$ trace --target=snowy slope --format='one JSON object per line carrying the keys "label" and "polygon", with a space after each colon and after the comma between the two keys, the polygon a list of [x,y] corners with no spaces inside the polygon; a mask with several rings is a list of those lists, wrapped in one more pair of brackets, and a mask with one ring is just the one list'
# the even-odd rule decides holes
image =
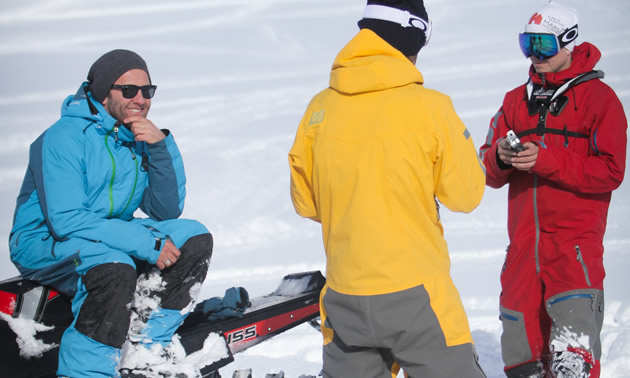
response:
{"label": "snowy slope", "polygon": [[[289,201],[287,153],[309,98],[327,85],[329,70],[335,55],[355,33],[365,0],[274,0],[126,1],[32,0],[19,2],[3,1],[0,8],[0,140],[5,142],[0,154],[0,280],[17,274],[8,257],[8,238],[15,203],[28,158],[28,145],[48,126],[57,119],[62,98],[76,91],[94,60],[113,48],[127,48],[139,52],[148,62],[152,79],[159,87],[149,116],[159,127],[171,129],[179,144],[187,167],[188,195],[184,216],[201,220],[214,233],[216,244],[210,272],[200,296],[222,295],[228,286],[245,286],[253,297],[273,290],[284,273],[325,268],[319,225],[296,216]],[[518,51],[517,36],[530,15],[545,2],[541,0],[425,0],[434,30],[430,45],[421,52],[417,66],[425,76],[426,86],[449,94],[478,146],[482,145],[490,118],[496,113],[505,92],[525,81],[529,62]],[[467,309],[482,364],[490,377],[501,376],[498,311],[499,275],[506,243],[506,190],[487,190],[481,206],[470,215],[443,213],[443,221],[452,256],[452,273]],[[630,265],[630,184],[628,180],[613,195],[605,244],[607,310],[603,335],[603,377],[630,377],[630,297],[626,272]],[[615,89],[626,108],[630,109],[630,75],[626,67],[630,54],[630,32],[625,25],[630,13],[628,0],[565,0],[581,12],[580,39],[596,44],[604,54],[599,67],[607,73],[605,81]],[[321,366],[321,337],[306,324],[242,354],[221,373],[228,377],[235,368],[253,367],[255,378],[283,369],[288,377],[318,373]]]}

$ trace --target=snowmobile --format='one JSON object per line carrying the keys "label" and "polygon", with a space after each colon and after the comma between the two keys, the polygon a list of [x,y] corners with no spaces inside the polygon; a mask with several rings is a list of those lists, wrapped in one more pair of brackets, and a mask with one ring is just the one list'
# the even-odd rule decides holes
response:
{"label": "snowmobile", "polygon": [[[220,377],[218,370],[234,360],[234,355],[303,323],[310,323],[314,328],[319,328],[319,294],[325,283],[325,277],[318,271],[291,274],[284,276],[276,290],[266,295],[250,299],[246,294],[248,303],[239,316],[218,318],[209,315],[205,310],[212,298],[200,301],[177,331],[181,344],[188,355],[201,349],[206,338],[212,333],[222,335],[227,345],[227,357],[211,362],[199,369],[202,377],[209,378]],[[53,289],[18,277],[0,282],[0,342],[2,346],[0,364],[3,368],[3,376],[18,378],[41,378],[56,377],[58,360],[59,344],[63,333],[73,320],[71,309],[71,298]],[[38,341],[54,347],[38,356],[22,356],[19,338],[10,325],[11,318],[17,321],[21,319],[42,326],[36,334]]]}

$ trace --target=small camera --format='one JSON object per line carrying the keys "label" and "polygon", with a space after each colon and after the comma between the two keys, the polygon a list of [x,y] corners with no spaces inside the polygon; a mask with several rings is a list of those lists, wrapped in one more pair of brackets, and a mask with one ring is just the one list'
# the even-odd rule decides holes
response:
{"label": "small camera", "polygon": [[525,148],[515,133],[511,130],[507,131],[507,135],[506,139],[511,149],[517,153],[525,150]]}

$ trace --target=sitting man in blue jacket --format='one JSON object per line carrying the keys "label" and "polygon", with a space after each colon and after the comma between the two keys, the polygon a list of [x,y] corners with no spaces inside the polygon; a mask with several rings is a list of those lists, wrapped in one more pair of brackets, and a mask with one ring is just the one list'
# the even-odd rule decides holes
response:
{"label": "sitting man in blue jacket", "polygon": [[[196,220],[177,219],[183,211],[185,192],[185,174],[181,156],[172,134],[167,130],[157,128],[147,117],[156,86],[152,84],[146,63],[138,54],[127,50],[113,50],[97,59],[77,93],[66,98],[62,105],[61,118],[49,128],[31,145],[28,167],[17,202],[10,238],[11,258],[23,277],[55,288],[74,297],[72,307],[74,322],[64,333],[60,347],[58,375],[73,377],[116,377],[122,347],[127,338],[132,312],[131,304],[139,274],[152,270],[161,274],[162,286],[149,294],[159,305],[143,317],[144,325],[134,341],[148,348],[157,343],[167,345],[178,327],[186,317],[207,273],[213,243],[211,233]],[[149,218],[133,217],[138,208]]]}

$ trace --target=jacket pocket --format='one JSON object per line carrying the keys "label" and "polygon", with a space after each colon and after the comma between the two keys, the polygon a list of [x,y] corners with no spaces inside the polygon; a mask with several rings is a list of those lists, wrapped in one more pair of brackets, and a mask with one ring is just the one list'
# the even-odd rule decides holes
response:
{"label": "jacket pocket", "polygon": [[506,367],[510,367],[518,365],[528,361],[532,358],[532,354],[527,334],[524,318],[524,313],[512,310],[500,306],[500,318],[503,328],[503,332],[501,336],[501,345],[503,361]]}
{"label": "jacket pocket", "polygon": [[20,231],[16,233],[12,235],[11,234],[9,239],[10,249],[13,249],[19,247],[19,243],[21,235],[22,235],[23,231]]}
{"label": "jacket pocket", "polygon": [[585,262],[584,261],[582,253],[580,247],[577,245],[575,245],[576,254],[577,256],[577,260],[581,265],[584,272],[585,279],[588,286],[591,287],[591,282],[589,276],[588,268]]}

